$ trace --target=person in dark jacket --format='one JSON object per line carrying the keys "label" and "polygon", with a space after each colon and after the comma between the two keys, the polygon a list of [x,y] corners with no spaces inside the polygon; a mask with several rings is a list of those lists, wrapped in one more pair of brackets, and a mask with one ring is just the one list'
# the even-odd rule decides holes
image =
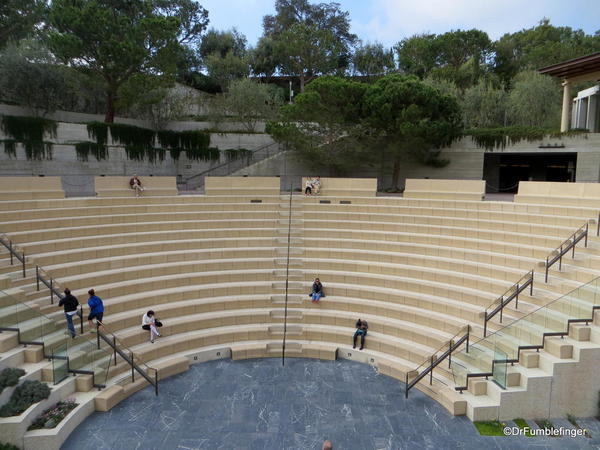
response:
{"label": "person in dark jacket", "polygon": [[323,290],[323,286],[320,281],[319,278],[316,278],[312,286],[312,290],[310,294],[308,295],[312,298],[312,302],[317,302],[321,299],[320,298],[324,296]]}
{"label": "person in dark jacket", "polygon": [[362,320],[359,318],[355,325],[356,327],[356,331],[353,338],[353,348],[356,348],[356,344],[357,338],[360,334],[361,338],[361,343],[360,350],[364,349],[365,338],[367,334],[368,328],[368,324],[366,320]]}
{"label": "person in dark jacket", "polygon": [[91,331],[95,331],[93,324],[93,319],[96,319],[98,326],[102,326],[102,322],[104,309],[102,300],[96,295],[94,289],[90,289],[88,292],[89,296],[88,301],[88,305],[90,309],[90,313],[88,317],[88,321]]}
{"label": "person in dark jacket", "polygon": [[70,334],[72,338],[75,338],[76,332],[73,322],[73,316],[77,314],[77,310],[79,305],[79,302],[77,298],[71,294],[70,290],[67,287],[64,291],[65,296],[60,300],[58,306],[60,307],[64,307],[64,311],[67,322],[67,327]]}

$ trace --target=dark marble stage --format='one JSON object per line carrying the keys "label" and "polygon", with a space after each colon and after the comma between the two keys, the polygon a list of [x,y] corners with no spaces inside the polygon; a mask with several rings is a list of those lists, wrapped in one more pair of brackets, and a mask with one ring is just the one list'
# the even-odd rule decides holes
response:
{"label": "dark marble stage", "polygon": [[156,398],[152,388],[147,388],[127,399],[107,413],[94,413],[75,430],[62,448],[68,450],[121,449],[125,450],[176,449],[277,449],[320,450],[323,440],[332,439],[335,449],[448,449],[459,448],[488,449],[597,447],[600,443],[600,431],[592,430],[592,439],[583,437],[569,438],[481,437],[467,417],[453,417],[445,409],[417,390],[412,391],[408,400],[404,398],[403,383],[378,373],[373,367],[345,360],[323,361],[304,359],[288,359],[284,368],[278,358],[239,361],[223,360],[193,365],[189,371],[160,382],[160,395]]}

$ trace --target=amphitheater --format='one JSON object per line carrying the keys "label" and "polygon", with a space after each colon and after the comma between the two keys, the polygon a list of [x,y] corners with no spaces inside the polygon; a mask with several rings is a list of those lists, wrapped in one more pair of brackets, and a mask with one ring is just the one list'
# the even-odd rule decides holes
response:
{"label": "amphitheater", "polygon": [[[58,178],[3,177],[0,181],[0,230],[3,234],[0,258],[0,368],[19,367],[27,371],[23,378],[45,381],[51,388],[51,396],[18,416],[0,419],[1,440],[28,449],[59,448],[72,431],[93,411],[107,411],[150,384],[160,397],[161,380],[187,371],[191,365],[220,359],[285,358],[347,359],[374,367],[379,373],[397,379],[409,401],[417,389],[454,414],[478,421],[596,416],[600,381],[600,329],[593,313],[600,307],[598,280],[600,273],[600,190],[596,184],[523,182],[513,202],[484,199],[484,181],[408,180],[404,196],[377,196],[375,179],[324,179],[319,197],[281,191],[279,178],[207,177],[204,195],[178,195],[174,178],[149,178],[145,195],[134,199],[124,177],[96,178],[96,197],[65,198]],[[64,398],[75,398],[79,405],[54,429],[26,431],[42,410]],[[84,303],[76,340],[67,336],[64,313],[56,304],[66,286]],[[104,328],[94,335],[86,322],[88,289],[92,287],[105,303]],[[151,308],[164,323],[163,336],[152,344],[140,326],[141,316]],[[363,351],[352,348],[352,335],[359,316],[371,324]],[[306,296],[315,276],[324,282],[326,296],[316,304]],[[6,402],[14,387],[0,393],[0,405]]]}

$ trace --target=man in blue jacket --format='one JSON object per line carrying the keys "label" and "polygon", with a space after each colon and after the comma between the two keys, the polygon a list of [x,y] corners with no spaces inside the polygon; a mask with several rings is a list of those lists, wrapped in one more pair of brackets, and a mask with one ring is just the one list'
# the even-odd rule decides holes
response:
{"label": "man in blue jacket", "polygon": [[96,319],[98,326],[102,326],[102,322],[104,309],[102,300],[96,295],[94,289],[90,289],[88,292],[89,296],[88,300],[88,304],[90,311],[88,318],[89,327],[92,332],[94,332],[93,319]]}

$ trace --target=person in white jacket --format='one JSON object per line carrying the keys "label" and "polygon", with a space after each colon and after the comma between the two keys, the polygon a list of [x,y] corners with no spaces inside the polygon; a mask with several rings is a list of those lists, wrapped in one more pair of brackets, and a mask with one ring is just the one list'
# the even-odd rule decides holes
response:
{"label": "person in white jacket", "polygon": [[150,310],[143,315],[142,322],[142,329],[150,331],[150,343],[154,343],[155,336],[160,337],[161,335],[158,330],[159,327],[162,327],[162,323],[155,318],[154,311]]}

